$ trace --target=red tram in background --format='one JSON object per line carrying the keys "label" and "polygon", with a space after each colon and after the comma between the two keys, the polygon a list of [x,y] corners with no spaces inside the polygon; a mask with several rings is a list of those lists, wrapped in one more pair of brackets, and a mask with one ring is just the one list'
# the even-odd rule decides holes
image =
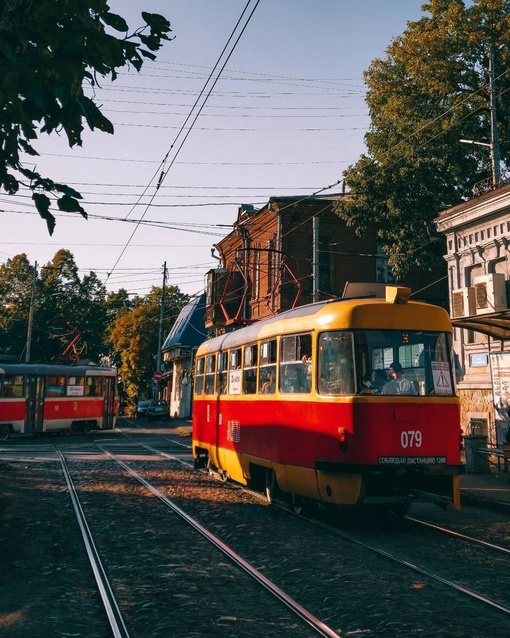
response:
{"label": "red tram in background", "polygon": [[75,431],[89,431],[93,429],[107,429],[115,427],[119,403],[117,392],[117,374],[114,368],[77,365],[16,364],[0,363],[0,440],[5,440],[13,433],[32,434],[61,432],[68,435]]}
{"label": "red tram in background", "polygon": [[192,443],[195,467],[208,467],[210,472],[246,485],[265,489],[270,503],[276,492],[288,499],[297,511],[309,501],[332,506],[380,505],[397,511],[406,509],[413,491],[420,490],[448,497],[455,508],[460,506],[460,407],[455,388],[451,322],[446,310],[428,304],[409,301],[410,289],[387,285],[384,298],[346,298],[299,307],[202,343],[196,354]]}

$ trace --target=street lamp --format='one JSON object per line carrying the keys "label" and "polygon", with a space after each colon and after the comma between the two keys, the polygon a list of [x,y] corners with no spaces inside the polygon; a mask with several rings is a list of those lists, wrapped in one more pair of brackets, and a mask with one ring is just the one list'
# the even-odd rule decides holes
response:
{"label": "street lamp", "polygon": [[499,158],[496,158],[495,147],[493,143],[474,141],[475,140],[460,139],[459,142],[467,144],[472,144],[487,147],[490,149],[491,162],[492,168],[492,182],[493,190],[497,188],[500,182],[500,165]]}

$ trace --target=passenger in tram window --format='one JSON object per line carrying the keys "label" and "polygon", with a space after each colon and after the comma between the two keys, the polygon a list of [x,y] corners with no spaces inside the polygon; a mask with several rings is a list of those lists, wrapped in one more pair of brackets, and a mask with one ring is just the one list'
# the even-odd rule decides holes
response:
{"label": "passenger in tram window", "polygon": [[261,393],[266,394],[274,394],[275,390],[275,384],[274,373],[270,371],[267,375],[267,380],[265,380],[261,387]]}
{"label": "passenger in tram window", "polygon": [[378,393],[381,393],[384,386],[388,381],[388,377],[386,372],[382,369],[376,369],[374,373],[372,384]]}
{"label": "passenger in tram window", "polygon": [[410,380],[403,378],[403,369],[400,363],[394,361],[389,368],[389,372],[391,380],[386,383],[382,390],[382,395],[416,395],[417,391],[415,386]]}

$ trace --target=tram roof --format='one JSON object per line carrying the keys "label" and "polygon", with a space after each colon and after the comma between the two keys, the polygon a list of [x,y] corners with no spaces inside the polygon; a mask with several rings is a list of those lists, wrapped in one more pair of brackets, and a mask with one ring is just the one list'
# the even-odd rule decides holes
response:
{"label": "tram roof", "polygon": [[117,373],[116,368],[111,367],[99,366],[71,365],[56,364],[28,363],[12,363],[2,362],[0,365],[0,374],[67,374],[73,374],[76,376],[109,376]]}
{"label": "tram roof", "polygon": [[[361,329],[381,329],[434,330],[451,332],[451,321],[445,309],[422,302],[411,302],[399,304],[392,303],[383,298],[353,298],[324,301],[298,307],[256,322],[248,326],[204,342],[200,347],[199,354],[235,347],[261,339],[269,338],[280,335],[317,330],[326,330],[346,328],[355,326]],[[416,312],[416,307],[420,307],[420,312]]]}

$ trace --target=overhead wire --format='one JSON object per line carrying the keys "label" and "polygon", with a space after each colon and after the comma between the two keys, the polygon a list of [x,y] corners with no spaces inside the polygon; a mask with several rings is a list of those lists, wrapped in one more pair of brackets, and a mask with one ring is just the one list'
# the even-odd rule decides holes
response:
{"label": "overhead wire", "polygon": [[[170,153],[189,120],[191,119],[192,113],[199,102],[210,80],[213,76],[236,31],[252,0],[248,0],[239,19],[231,33],[209,77],[196,100],[194,105],[171,146],[165,156],[161,165],[161,171],[156,189],[151,200],[146,206],[145,210],[141,217],[141,221],[147,212],[158,190],[176,159],[189,135],[203,107],[199,109],[180,145],[175,152],[169,167],[165,169],[166,163]],[[204,103],[206,102],[226,65],[251,19],[260,1],[256,0],[255,4],[232,48],[205,98]],[[138,228],[139,223],[131,234],[107,278],[107,282],[111,274],[115,269],[131,241]]]}

